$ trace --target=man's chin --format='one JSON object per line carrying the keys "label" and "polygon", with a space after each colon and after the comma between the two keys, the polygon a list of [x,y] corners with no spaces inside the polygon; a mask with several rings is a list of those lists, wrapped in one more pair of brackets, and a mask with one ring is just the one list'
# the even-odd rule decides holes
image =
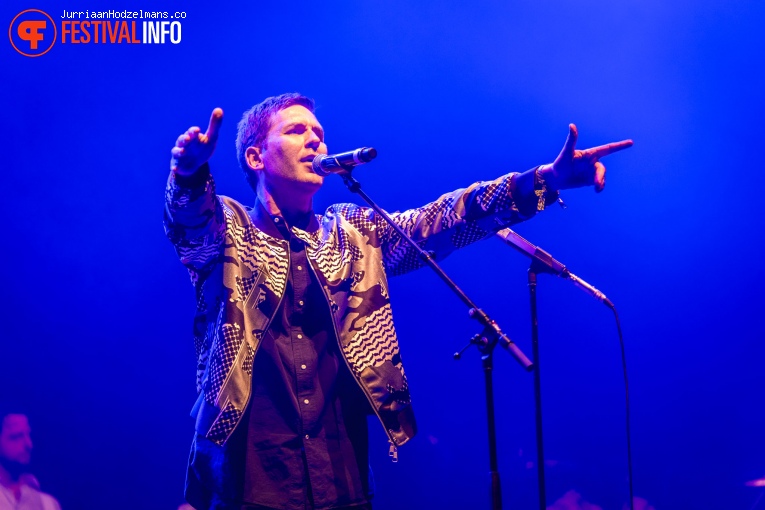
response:
{"label": "man's chin", "polygon": [[315,174],[302,177],[297,180],[291,182],[292,186],[309,192],[314,193],[320,189],[323,184],[324,177]]}

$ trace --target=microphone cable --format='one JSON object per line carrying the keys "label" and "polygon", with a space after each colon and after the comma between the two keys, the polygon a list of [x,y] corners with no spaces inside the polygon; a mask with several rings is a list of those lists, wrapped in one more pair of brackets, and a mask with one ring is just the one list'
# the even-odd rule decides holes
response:
{"label": "microphone cable", "polygon": [[630,510],[634,510],[633,470],[633,466],[631,442],[630,413],[630,408],[629,389],[627,368],[625,346],[621,325],[618,313],[615,306],[610,300],[605,302],[614,314],[619,340],[624,381],[625,389],[625,416],[626,434],[627,454],[628,474],[629,496],[629,506]]}

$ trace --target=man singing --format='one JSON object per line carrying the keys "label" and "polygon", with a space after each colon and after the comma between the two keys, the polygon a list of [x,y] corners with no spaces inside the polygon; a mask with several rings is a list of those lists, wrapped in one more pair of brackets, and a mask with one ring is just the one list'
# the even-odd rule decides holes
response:
{"label": "man singing", "polygon": [[[172,150],[171,171],[166,192],[165,229],[183,264],[188,268],[197,296],[194,336],[198,358],[197,375],[196,429],[187,475],[186,498],[196,509],[371,509],[368,458],[367,414],[376,414],[388,437],[392,455],[417,432],[390,307],[387,278],[422,266],[417,253],[373,210],[351,204],[334,204],[322,214],[314,213],[312,199],[324,180],[311,169],[315,156],[327,153],[322,126],[314,115],[314,101],[296,93],[268,98],[245,113],[238,126],[237,157],[256,198],[251,208],[217,194],[208,162],[215,148],[224,112],[214,109],[206,133],[194,126],[180,136]],[[580,151],[575,149],[577,130],[572,124],[564,148],[553,163],[445,194],[426,206],[391,215],[401,228],[440,259],[453,250],[492,235],[497,230],[529,218],[557,200],[559,189],[594,185],[599,192],[605,186],[605,169],[599,158],[632,145],[629,140]]]}

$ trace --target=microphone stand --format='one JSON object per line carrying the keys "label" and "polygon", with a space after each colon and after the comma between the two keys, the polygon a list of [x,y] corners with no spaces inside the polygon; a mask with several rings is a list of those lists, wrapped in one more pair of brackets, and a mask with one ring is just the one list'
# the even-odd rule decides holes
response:
{"label": "microphone stand", "polygon": [[539,263],[533,259],[531,265],[528,271],[528,283],[530,298],[531,330],[532,342],[532,354],[535,364],[535,368],[533,376],[535,408],[535,426],[537,453],[537,468],[539,503],[540,510],[546,510],[546,490],[543,441],[542,414],[540,361],[538,329],[537,300],[536,290],[537,284],[537,273],[535,266]]}
{"label": "microphone stand", "polygon": [[502,510],[500,477],[498,468],[492,375],[493,367],[493,350],[498,343],[509,352],[524,369],[531,372],[533,364],[491,318],[473,302],[435,262],[433,253],[423,249],[403,231],[403,229],[361,189],[361,184],[352,175],[353,166],[342,166],[345,171],[339,174],[350,191],[357,194],[393,228],[405,242],[409,243],[419,254],[421,259],[437,274],[468,308],[469,317],[479,322],[483,327],[483,331],[473,337],[463,349],[454,355],[455,359],[459,359],[464,351],[471,345],[476,345],[481,353],[486,389],[488,432],[489,445],[492,510]]}
{"label": "microphone stand", "polygon": [[609,308],[614,309],[613,303],[600,291],[572,273],[562,264],[552,257],[549,253],[530,243],[510,229],[506,228],[496,233],[507,244],[531,259],[531,263],[528,272],[528,281],[530,300],[532,351],[534,366],[535,420],[537,455],[537,468],[539,499],[539,510],[546,510],[546,492],[543,441],[541,387],[537,303],[537,273],[548,273],[569,279],[586,292],[606,304]]}

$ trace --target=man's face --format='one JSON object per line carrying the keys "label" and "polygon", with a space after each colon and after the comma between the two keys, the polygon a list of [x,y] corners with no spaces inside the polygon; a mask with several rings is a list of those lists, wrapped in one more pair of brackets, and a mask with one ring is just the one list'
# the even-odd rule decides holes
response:
{"label": "man's face", "polygon": [[0,432],[0,459],[6,460],[16,464],[27,465],[31,462],[31,453],[33,446],[31,438],[31,430],[26,416],[18,414],[11,414],[6,416],[2,424],[2,429]]}
{"label": "man's face", "polygon": [[261,158],[263,166],[259,179],[265,179],[264,184],[270,188],[284,191],[314,193],[323,184],[323,177],[312,171],[312,160],[318,154],[327,154],[327,149],[324,140],[324,131],[313,113],[301,105],[293,105],[272,115],[270,128],[261,151]]}

